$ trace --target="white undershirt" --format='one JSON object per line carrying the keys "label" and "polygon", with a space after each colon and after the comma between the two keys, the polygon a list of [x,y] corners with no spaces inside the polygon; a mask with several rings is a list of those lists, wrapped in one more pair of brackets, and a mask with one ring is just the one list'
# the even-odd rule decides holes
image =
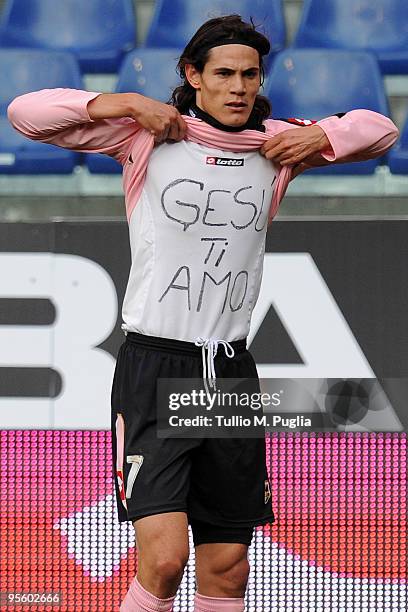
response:
{"label": "white undershirt", "polygon": [[277,173],[271,162],[264,159],[258,152],[234,153],[209,148],[187,141],[172,144],[163,144],[154,150],[150,159],[142,195],[133,212],[129,226],[132,263],[122,313],[124,323],[122,329],[149,335],[195,342],[198,337],[221,339],[229,342],[246,337],[249,332],[251,315],[259,293],[262,273],[268,210]]}

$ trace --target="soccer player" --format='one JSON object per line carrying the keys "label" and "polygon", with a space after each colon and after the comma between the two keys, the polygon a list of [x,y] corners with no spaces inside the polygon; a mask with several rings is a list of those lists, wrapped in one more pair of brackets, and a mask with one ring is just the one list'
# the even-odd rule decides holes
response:
{"label": "soccer player", "polygon": [[119,351],[112,389],[112,425],[115,484],[119,521],[133,521],[138,552],[138,571],[120,608],[122,612],[171,611],[189,554],[188,525],[192,528],[195,548],[197,585],[195,608],[196,612],[242,611],[249,570],[247,552],[255,526],[274,522],[264,440],[257,438],[158,438],[156,428],[156,381],[160,378],[241,378],[258,378],[255,363],[246,345],[252,311],[260,289],[266,231],[290,179],[312,165],[362,160],[382,155],[396,140],[399,132],[389,119],[371,111],[357,110],[313,122],[270,119],[270,103],[258,93],[263,77],[263,58],[271,48],[266,37],[238,16],[232,15],[209,20],[196,32],[181,55],[178,66],[182,82],[167,105],[135,93],[109,94],[62,89],[36,91],[16,98],[9,107],[9,118],[15,128],[30,138],[84,152],[101,152],[112,156],[123,165],[123,179],[132,258],[130,274],[122,311],[126,338]]}

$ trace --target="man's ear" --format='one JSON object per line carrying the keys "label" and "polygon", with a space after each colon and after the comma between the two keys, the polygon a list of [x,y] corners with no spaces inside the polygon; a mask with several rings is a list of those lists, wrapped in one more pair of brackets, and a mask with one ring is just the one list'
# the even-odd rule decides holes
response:
{"label": "man's ear", "polygon": [[194,89],[199,90],[201,85],[201,75],[199,71],[191,64],[186,64],[184,69],[185,71],[186,78],[190,84]]}

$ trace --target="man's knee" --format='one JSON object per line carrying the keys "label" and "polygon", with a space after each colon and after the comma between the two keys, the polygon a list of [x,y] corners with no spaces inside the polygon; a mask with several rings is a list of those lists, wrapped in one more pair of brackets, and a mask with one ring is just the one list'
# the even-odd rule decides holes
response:
{"label": "man's knee", "polygon": [[149,560],[149,570],[154,574],[166,582],[174,582],[182,578],[185,566],[187,562],[188,558],[187,559],[182,555],[175,555],[171,558],[162,555]]}
{"label": "man's knee", "polygon": [[239,597],[243,596],[245,592],[250,570],[250,567],[245,550],[227,547],[221,550],[210,545],[197,546],[196,553],[196,561],[198,560],[196,567],[199,586],[199,592],[204,595],[216,596]]}
{"label": "man's knee", "polygon": [[188,559],[184,554],[175,552],[171,557],[167,552],[162,552],[157,554],[153,552],[146,558],[139,559],[138,571],[137,573],[139,581],[145,589],[149,591],[158,597],[163,598],[173,596],[177,591],[183,577],[184,569]]}
{"label": "man's knee", "polygon": [[230,597],[234,597],[237,591],[245,592],[246,587],[248,580],[250,569],[248,559],[244,558],[234,562],[233,565],[224,568],[215,573],[220,585],[224,587],[226,593],[228,590],[235,594]]}
{"label": "man's knee", "polygon": [[189,557],[189,549],[182,545],[170,547],[157,544],[159,543],[155,541],[150,549],[139,553],[139,563],[141,567],[152,575],[159,577],[163,580],[172,582],[182,576]]}

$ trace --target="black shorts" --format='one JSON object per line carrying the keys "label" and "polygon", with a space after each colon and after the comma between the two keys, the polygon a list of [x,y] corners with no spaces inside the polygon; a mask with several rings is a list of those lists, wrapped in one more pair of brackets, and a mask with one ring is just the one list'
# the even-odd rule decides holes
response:
{"label": "black shorts", "polygon": [[[271,505],[270,485],[266,464],[265,440],[261,438],[157,438],[156,383],[158,378],[201,378],[203,374],[201,349],[193,343],[132,333],[128,333],[125,341],[119,349],[112,389],[112,451],[116,498],[119,522],[134,521],[145,516],[174,511],[186,512],[192,529],[195,545],[204,542],[235,542],[250,543],[254,526],[275,522]],[[243,340],[230,343],[236,354],[231,358],[226,356],[223,347],[219,347],[214,363],[217,377],[258,379],[255,363]]]}

